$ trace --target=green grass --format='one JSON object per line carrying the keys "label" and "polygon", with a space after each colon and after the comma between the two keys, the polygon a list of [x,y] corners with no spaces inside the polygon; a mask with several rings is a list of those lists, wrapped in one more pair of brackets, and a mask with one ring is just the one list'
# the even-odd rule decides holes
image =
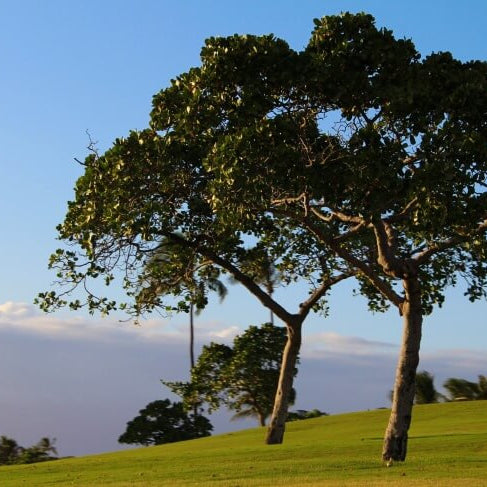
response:
{"label": "green grass", "polygon": [[416,406],[410,435],[408,460],[404,463],[397,463],[388,469],[380,460],[382,436],[390,412],[385,410],[337,415],[296,422],[288,424],[284,445],[267,446],[263,444],[264,429],[255,429],[185,442],[30,465],[0,467],[0,486],[87,486],[107,485],[124,487],[129,486],[260,486],[404,486],[487,486],[487,401]]}

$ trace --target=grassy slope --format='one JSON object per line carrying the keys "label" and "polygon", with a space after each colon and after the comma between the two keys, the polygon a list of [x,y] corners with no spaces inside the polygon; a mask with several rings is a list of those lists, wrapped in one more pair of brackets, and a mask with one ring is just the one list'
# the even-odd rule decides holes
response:
{"label": "grassy slope", "polygon": [[458,485],[487,486],[487,440],[486,401],[415,406],[407,462],[387,468],[380,461],[382,438],[389,412],[384,410],[337,415],[292,423],[288,425],[284,445],[263,446],[264,429],[256,429],[174,444],[30,465],[5,467],[0,468],[0,483],[1,487],[18,486],[94,486],[99,485],[124,486],[177,486],[181,485],[236,486],[326,485],[357,486],[403,485],[454,486]]}

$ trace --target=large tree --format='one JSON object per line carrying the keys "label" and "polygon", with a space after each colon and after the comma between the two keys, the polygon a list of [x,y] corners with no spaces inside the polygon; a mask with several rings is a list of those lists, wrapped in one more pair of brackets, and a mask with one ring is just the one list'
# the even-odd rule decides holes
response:
{"label": "large tree", "polygon": [[[472,300],[485,296],[486,254],[487,66],[480,62],[460,63],[447,53],[437,53],[421,59],[410,40],[396,40],[388,29],[376,29],[372,16],[345,14],[318,20],[307,49],[298,53],[274,36],[237,36],[208,39],[201,53],[202,65],[180,76],[154,97],[150,127],[118,140],[102,157],[88,156],[84,175],[77,181],[75,197],[59,230],[61,238],[79,246],[76,250],[58,250],[50,264],[59,270],[61,280],[76,286],[102,274],[110,282],[118,265],[123,267],[127,292],[137,295],[137,276],[147,257],[165,238],[179,243],[182,249],[193,249],[211,272],[229,272],[287,325],[288,338],[267,442],[281,443],[292,376],[301,340],[301,325],[311,309],[318,308],[331,285],[354,272],[373,310],[395,305],[403,317],[404,335],[396,376],[392,411],[384,442],[383,459],[405,460],[423,315],[442,302],[444,287],[455,284],[460,274],[468,279],[467,293]],[[294,313],[287,310],[244,271],[249,253],[261,249],[269,254],[285,285],[305,278],[309,294]],[[89,308],[110,311],[115,303],[88,293]],[[67,301],[53,292],[43,295],[46,310]],[[178,272],[180,261],[176,255],[166,268]],[[84,304],[76,299],[70,303],[74,309]]]}
{"label": "large tree", "polygon": [[[235,412],[234,418],[256,417],[261,426],[265,426],[266,419],[272,412],[278,382],[283,350],[286,343],[286,329],[267,323],[260,326],[251,326],[243,333],[235,337],[232,346],[216,343],[204,346],[195,366],[191,371],[191,382],[163,382],[174,392],[184,398],[187,408],[198,407],[206,404],[210,413],[223,405]],[[296,395],[294,389],[290,391],[289,404],[293,403]],[[293,372],[293,377],[298,373],[296,368]]]}

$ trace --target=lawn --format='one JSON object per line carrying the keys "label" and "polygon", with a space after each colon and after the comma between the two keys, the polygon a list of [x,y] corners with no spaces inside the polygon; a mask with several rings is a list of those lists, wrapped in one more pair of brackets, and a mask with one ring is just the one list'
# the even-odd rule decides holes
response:
{"label": "lawn", "polygon": [[382,410],[336,415],[289,423],[283,445],[267,446],[263,444],[264,430],[260,428],[179,443],[29,465],[0,467],[0,486],[93,486],[102,485],[121,486],[257,486],[404,486],[487,486],[487,434],[486,401],[415,406],[407,461],[387,467],[380,460],[383,433],[390,411]]}

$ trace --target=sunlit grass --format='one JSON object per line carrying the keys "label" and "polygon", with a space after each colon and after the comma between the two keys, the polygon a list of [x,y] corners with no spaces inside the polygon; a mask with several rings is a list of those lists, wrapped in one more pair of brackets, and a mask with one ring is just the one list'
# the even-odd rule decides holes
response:
{"label": "sunlit grass", "polygon": [[178,486],[187,485],[210,486],[382,486],[406,485],[419,486],[487,486],[487,401],[471,402],[416,406],[410,437],[408,460],[387,468],[380,459],[382,436],[390,411],[384,410],[338,415],[295,422],[288,425],[284,445],[267,446],[263,444],[264,429],[254,429],[186,442],[23,466],[0,467],[0,486],[93,486],[97,485],[128,486]]}

